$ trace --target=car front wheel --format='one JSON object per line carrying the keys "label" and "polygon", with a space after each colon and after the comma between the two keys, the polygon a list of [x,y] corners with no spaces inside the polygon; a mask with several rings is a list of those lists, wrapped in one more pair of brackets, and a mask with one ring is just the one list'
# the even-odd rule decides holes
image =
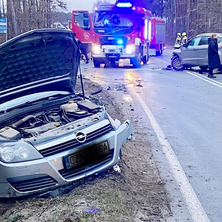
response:
{"label": "car front wheel", "polygon": [[180,58],[178,57],[180,56],[173,56],[172,61],[171,59],[171,64],[174,70],[175,70],[179,71],[184,69],[184,67],[182,63]]}

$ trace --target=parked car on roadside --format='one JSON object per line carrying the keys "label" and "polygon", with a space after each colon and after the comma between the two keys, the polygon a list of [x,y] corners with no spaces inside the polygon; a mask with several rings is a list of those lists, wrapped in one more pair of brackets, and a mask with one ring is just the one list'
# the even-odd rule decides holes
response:
{"label": "parked car on roadside", "polygon": [[[205,34],[200,34],[191,39],[185,44],[183,45],[178,49],[173,50],[173,55],[171,60],[171,64],[174,69],[177,70],[182,70],[185,68],[199,66],[202,71],[203,71],[207,70],[208,66],[208,40],[212,35],[214,33],[203,33]],[[221,63],[222,65],[222,35],[221,33],[217,33],[218,42],[219,50],[219,54]]]}
{"label": "parked car on roadside", "polygon": [[6,42],[0,46],[0,153],[0,198],[13,198],[45,193],[65,185],[69,186],[75,181],[114,166],[120,159],[121,147],[126,140],[132,136],[134,130],[129,119],[122,124],[117,120],[113,120],[106,111],[104,107],[100,105],[93,100],[75,92],[80,55],[79,49],[72,32],[68,30],[56,29],[42,29],[28,32]]}

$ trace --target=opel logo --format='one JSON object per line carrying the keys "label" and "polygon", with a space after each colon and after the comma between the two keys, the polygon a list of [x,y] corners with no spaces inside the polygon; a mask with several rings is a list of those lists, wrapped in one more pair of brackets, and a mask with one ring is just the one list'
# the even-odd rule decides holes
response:
{"label": "opel logo", "polygon": [[86,140],[86,135],[82,132],[77,132],[76,135],[76,140],[80,143],[84,143]]}

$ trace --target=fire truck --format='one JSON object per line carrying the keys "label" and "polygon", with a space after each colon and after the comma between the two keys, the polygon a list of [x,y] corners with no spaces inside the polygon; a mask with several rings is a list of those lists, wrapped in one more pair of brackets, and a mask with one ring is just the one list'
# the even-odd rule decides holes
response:
{"label": "fire truck", "polygon": [[150,28],[151,32],[150,49],[150,55],[157,55],[157,56],[162,54],[164,49],[165,49],[165,38],[166,28],[166,24],[164,20],[158,17],[152,17],[151,19]]}
{"label": "fire truck", "polygon": [[115,65],[120,59],[130,59],[130,63],[135,67],[140,67],[142,61],[145,65],[149,59],[149,47],[151,36],[150,26],[149,26],[151,19],[151,12],[143,8],[135,6],[130,2],[122,0],[123,1],[117,1],[116,4],[110,5],[99,5],[95,11],[94,16],[94,21],[93,23],[91,17],[87,11],[72,11],[72,22],[71,29],[76,34],[76,38],[83,44],[92,44],[92,54],[93,62],[95,67],[100,67],[100,64],[111,64]]}

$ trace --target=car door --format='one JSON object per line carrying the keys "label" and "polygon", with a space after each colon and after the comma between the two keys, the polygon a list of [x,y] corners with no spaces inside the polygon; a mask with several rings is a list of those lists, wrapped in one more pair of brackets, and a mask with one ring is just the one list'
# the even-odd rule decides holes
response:
{"label": "car door", "polygon": [[181,59],[182,57],[182,62],[184,65],[195,66],[197,65],[198,56],[198,45],[201,38],[202,37],[198,36],[189,41],[181,47],[182,52],[181,52],[182,54]]}
{"label": "car door", "polygon": [[93,25],[92,22],[90,15],[88,11],[83,11],[79,10],[81,11],[72,11],[72,20],[70,29],[76,34],[76,37],[80,42],[85,43],[92,43],[94,39]]}
{"label": "car door", "polygon": [[198,44],[196,51],[198,56],[197,57],[196,64],[199,66],[207,66],[208,64],[208,38],[209,40],[210,36],[202,36]]}
{"label": "car door", "polygon": [[219,50],[218,51],[220,59],[220,63],[222,66],[222,36],[218,36],[218,46]]}

